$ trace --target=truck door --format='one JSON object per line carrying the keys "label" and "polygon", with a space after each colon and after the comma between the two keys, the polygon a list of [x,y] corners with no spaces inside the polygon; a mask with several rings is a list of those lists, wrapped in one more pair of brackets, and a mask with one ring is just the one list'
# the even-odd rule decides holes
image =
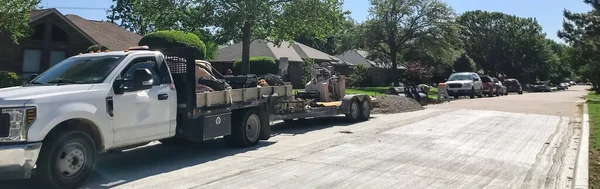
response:
{"label": "truck door", "polygon": [[[122,71],[120,77],[128,81],[132,81],[135,70],[142,68],[146,68],[152,73],[153,81],[153,85],[150,89],[125,91],[123,95],[113,95],[114,119],[114,140],[115,146],[121,146],[140,143],[168,137],[171,125],[171,107],[170,109],[171,88],[171,84],[162,84],[161,75],[159,75],[156,58],[153,56],[139,57],[130,62]],[[125,82],[126,88],[132,88],[133,83]]]}

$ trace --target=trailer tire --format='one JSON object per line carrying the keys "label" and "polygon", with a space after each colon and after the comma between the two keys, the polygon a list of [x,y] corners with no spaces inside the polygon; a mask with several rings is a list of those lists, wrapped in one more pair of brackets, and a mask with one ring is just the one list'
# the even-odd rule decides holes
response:
{"label": "trailer tire", "polygon": [[234,112],[232,127],[232,131],[231,135],[225,136],[224,138],[227,145],[234,147],[249,147],[257,145],[259,141],[262,123],[265,120],[261,120],[260,112],[256,109],[249,109],[251,110],[244,111]]}
{"label": "trailer tire", "polygon": [[360,119],[361,109],[359,104],[357,100],[355,99],[353,99],[351,103],[349,108],[349,112],[346,114],[345,115],[346,119],[351,122],[358,122]]}
{"label": "trailer tire", "polygon": [[360,118],[358,118],[362,121],[366,121],[370,118],[371,110],[371,105],[370,101],[366,100],[363,100],[360,107],[360,113],[361,111]]}
{"label": "trailer tire", "polygon": [[79,187],[87,182],[94,170],[96,162],[97,150],[93,140],[90,136],[83,132],[79,131],[59,131],[52,134],[45,140],[38,159],[36,173],[35,177],[44,188],[63,188],[67,189]]}

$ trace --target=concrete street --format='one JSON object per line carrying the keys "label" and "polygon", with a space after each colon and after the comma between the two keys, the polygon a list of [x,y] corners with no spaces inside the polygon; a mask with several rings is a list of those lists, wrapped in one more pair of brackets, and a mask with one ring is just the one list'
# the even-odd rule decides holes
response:
{"label": "concrete street", "polygon": [[[97,171],[86,188],[162,188],[177,189],[200,188],[483,188],[571,188],[581,117],[577,104],[587,92],[583,86],[577,86],[565,91],[546,93],[528,93],[521,95],[512,92],[509,96],[475,99],[463,99],[439,105],[433,105],[422,111],[389,115],[374,115],[370,121],[356,124],[346,124],[341,117],[322,120],[310,120],[300,124],[290,125],[279,123],[273,126],[273,137],[254,148],[244,149],[227,148],[220,139],[198,145],[185,147],[169,147],[154,143],[147,146],[119,153],[103,155],[99,160]],[[0,188],[27,188],[27,182],[0,183]]]}

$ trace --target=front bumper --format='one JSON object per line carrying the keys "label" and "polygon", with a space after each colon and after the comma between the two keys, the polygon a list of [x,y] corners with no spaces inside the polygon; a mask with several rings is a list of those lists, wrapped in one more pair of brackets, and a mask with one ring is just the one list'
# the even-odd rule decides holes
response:
{"label": "front bumper", "polygon": [[25,179],[31,177],[31,173],[37,160],[42,145],[41,141],[36,143],[19,144],[0,146],[0,180],[11,179]]}
{"label": "front bumper", "polygon": [[469,95],[473,92],[472,91],[471,89],[464,89],[450,88],[452,89],[448,89],[448,95],[451,96],[462,96]]}

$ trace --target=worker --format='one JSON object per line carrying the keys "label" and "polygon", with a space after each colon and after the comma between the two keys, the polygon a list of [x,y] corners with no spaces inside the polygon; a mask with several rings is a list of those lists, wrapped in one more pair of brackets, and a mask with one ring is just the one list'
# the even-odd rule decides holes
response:
{"label": "worker", "polygon": [[443,100],[450,101],[446,83],[440,83],[439,82],[438,87],[437,101],[440,102]]}
{"label": "worker", "polygon": [[231,69],[227,69],[225,72],[225,75],[232,75],[233,74]]}
{"label": "worker", "polygon": [[269,87],[269,86],[265,79],[260,79],[258,85],[260,87]]}

